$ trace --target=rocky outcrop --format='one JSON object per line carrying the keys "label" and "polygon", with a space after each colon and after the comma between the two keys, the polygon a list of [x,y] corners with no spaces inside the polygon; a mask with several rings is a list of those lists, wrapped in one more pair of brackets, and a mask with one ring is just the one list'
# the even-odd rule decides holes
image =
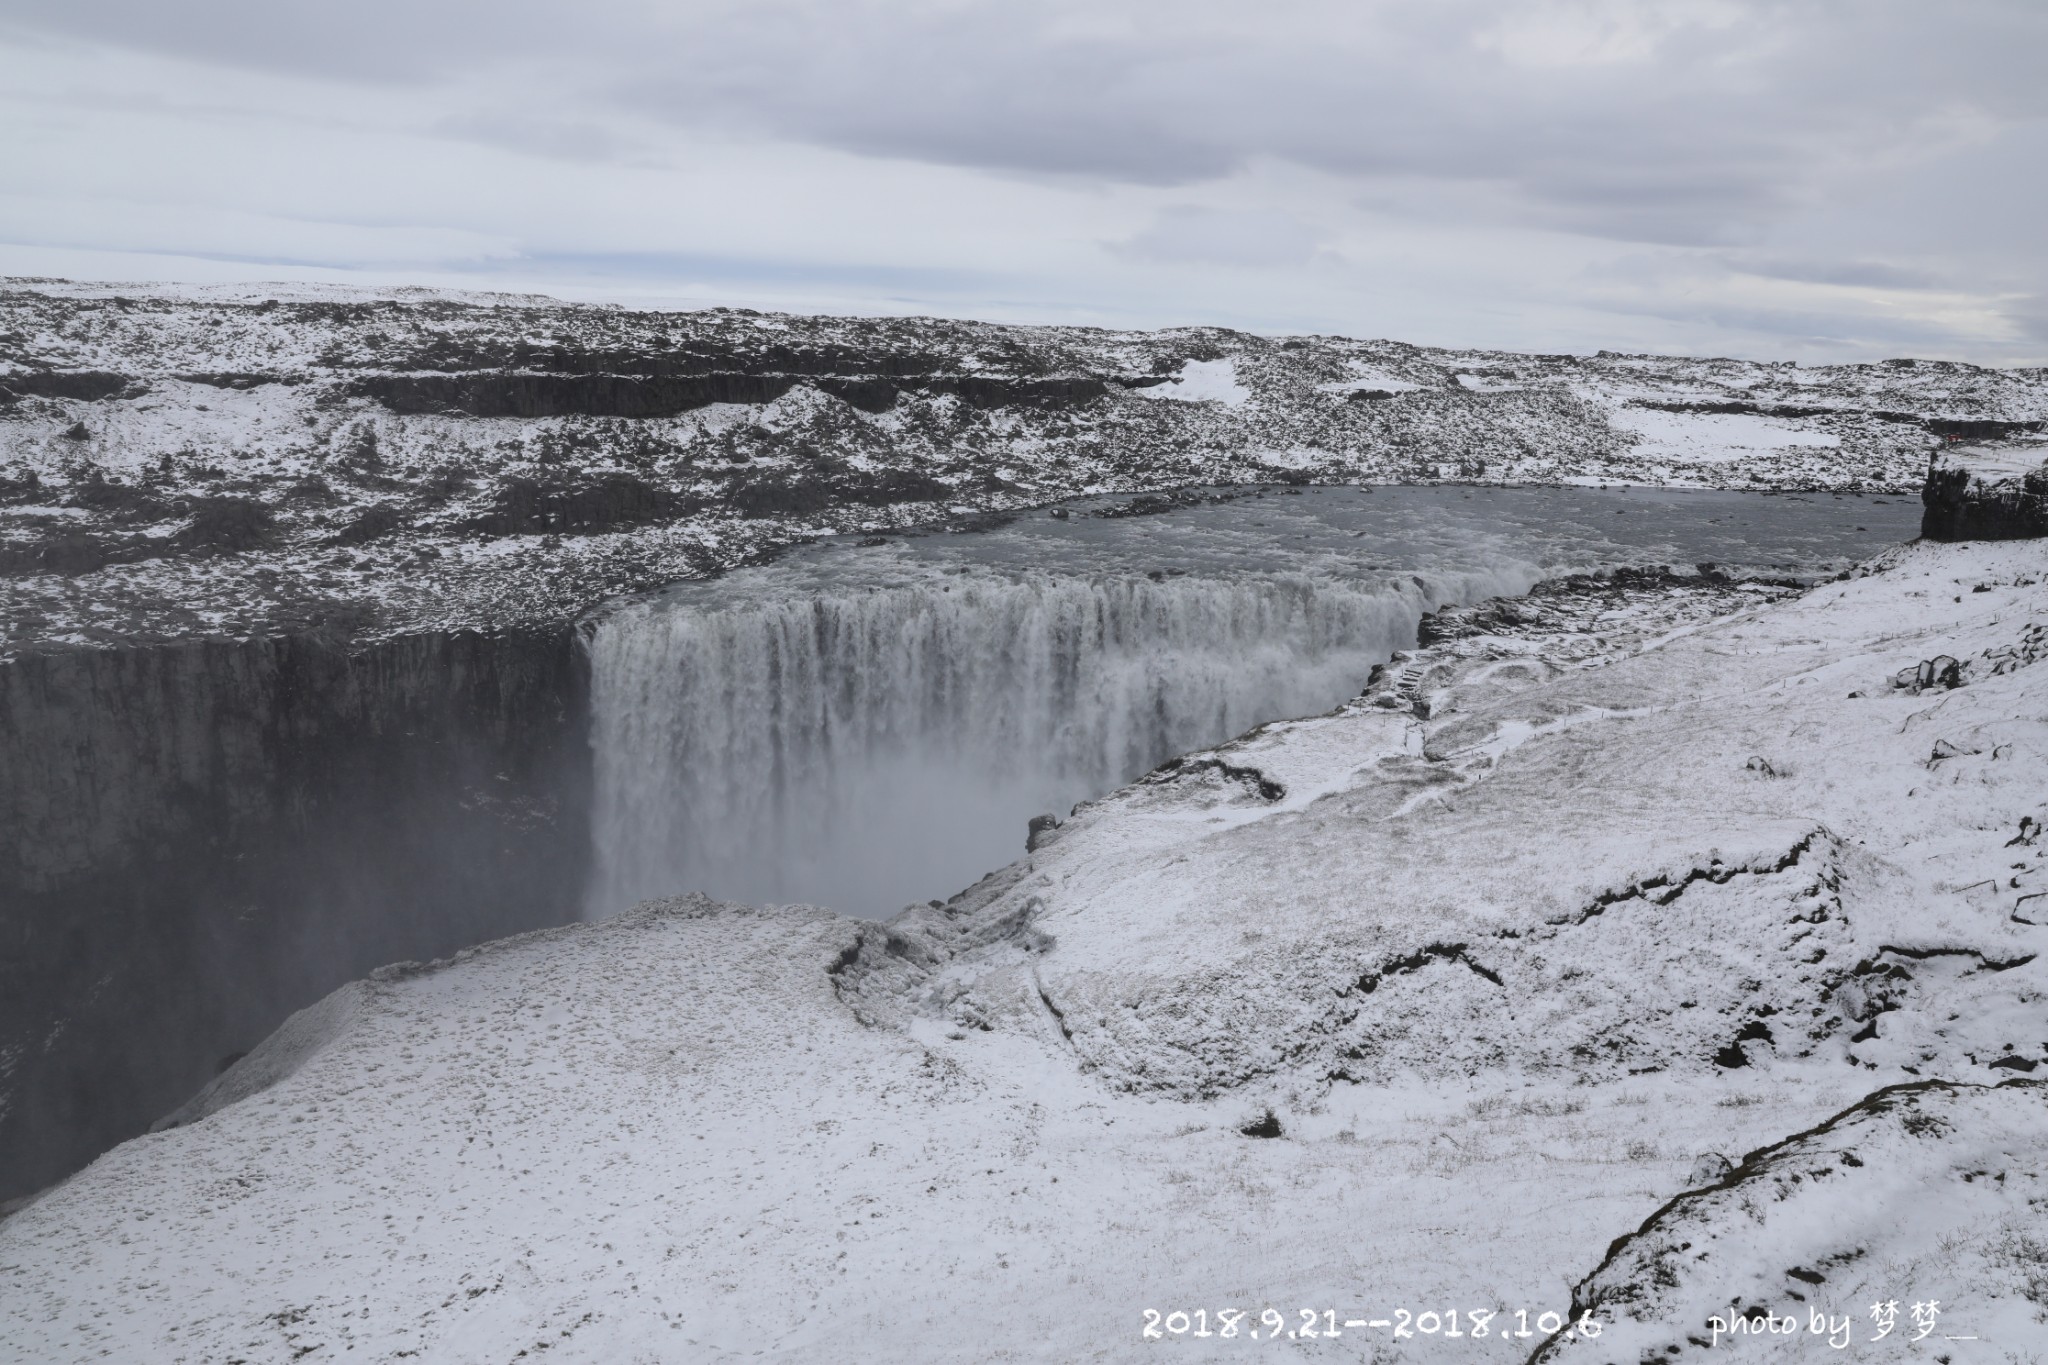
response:
{"label": "rocky outcrop", "polygon": [[1953,447],[1939,452],[1931,462],[1922,495],[1924,507],[1922,535],[1941,541],[2015,539],[2048,536],[2048,445],[2029,443],[2017,445],[1982,445]]}
{"label": "rocky outcrop", "polygon": [[0,405],[12,405],[28,397],[95,401],[134,396],[147,389],[145,385],[123,374],[85,370],[73,371],[46,370],[26,372],[0,377]]}
{"label": "rocky outcrop", "polygon": [[[570,416],[626,418],[673,417],[718,403],[764,405],[784,396],[800,381],[798,375],[726,371],[699,374],[642,376],[616,373],[558,374],[519,372],[378,375],[355,380],[349,387],[351,395],[373,398],[395,414],[457,413],[480,418],[540,418]],[[857,373],[816,378],[814,387],[871,414],[889,410],[904,389],[955,397],[975,408],[1070,406],[1108,394],[1110,382],[1096,377],[1024,377],[945,374],[897,378]]]}
{"label": "rocky outcrop", "polygon": [[585,481],[514,478],[501,485],[493,506],[471,524],[484,535],[501,536],[535,533],[582,534],[622,529],[685,514],[701,506],[703,501],[650,485],[644,480],[623,472]]}
{"label": "rocky outcrop", "polygon": [[627,418],[671,417],[718,403],[762,404],[784,395],[795,381],[787,376],[722,373],[688,376],[640,377],[613,374],[559,375],[530,373],[380,375],[356,380],[349,389],[353,395],[373,398],[395,414],[457,413],[482,418],[542,418],[574,415]]}
{"label": "rocky outcrop", "polygon": [[[1595,1363],[1698,1359],[1745,1336],[1802,1337],[1808,1349],[1947,1338],[1955,1332],[2016,1342],[2038,1327],[2037,1313],[2048,1304],[2048,1270],[2035,1227],[2048,1083],[2017,1079],[1993,1087],[1922,1080],[1878,1089],[1818,1126],[1746,1155],[1740,1163],[1668,1202],[1632,1233],[1615,1240],[1601,1264],[1575,1287],[1565,1323],[1602,1323],[1597,1335],[1564,1329],[1544,1342],[1530,1360]],[[1868,1305],[1892,1300],[1898,1323],[1882,1336]],[[1972,1266],[1968,1296],[1944,1290],[1957,1262]],[[1943,1327],[1937,1313],[1910,1320],[1928,1300],[1947,1304],[1956,1327]]]}

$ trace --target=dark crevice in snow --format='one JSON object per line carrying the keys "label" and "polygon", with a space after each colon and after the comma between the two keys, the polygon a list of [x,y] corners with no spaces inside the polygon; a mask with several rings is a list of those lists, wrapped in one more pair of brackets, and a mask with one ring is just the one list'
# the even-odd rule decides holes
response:
{"label": "dark crevice in snow", "polygon": [[[1797,867],[1820,837],[1834,838],[1824,829],[1817,828],[1793,845],[1786,854],[1771,863],[1728,866],[1716,860],[1705,867],[1694,866],[1676,880],[1667,874],[1658,874],[1600,894],[1576,914],[1551,919],[1548,923],[1560,927],[1578,925],[1602,914],[1611,906],[1638,899],[1660,906],[1669,905],[1696,883],[1725,884],[1739,875],[1765,876],[1779,874]],[[1832,873],[1822,881],[1832,890],[1838,887],[1836,875]]]}
{"label": "dark crevice in snow", "polygon": [[[1653,1211],[1635,1230],[1613,1239],[1600,1263],[1574,1286],[1565,1328],[1544,1339],[1528,1358],[1528,1365],[1559,1359],[1577,1339],[1570,1326],[1589,1313],[1611,1327],[1618,1317],[1660,1316],[1657,1303],[1664,1295],[1680,1293],[1695,1264],[1709,1261],[1712,1236],[1726,1216],[1715,1196],[1752,1184],[1797,1187],[1824,1178],[1835,1164],[1854,1170],[1866,1168],[1892,1125],[1911,1138],[1938,1137],[1953,1126],[1933,1109],[1950,1108],[1965,1094],[2016,1091],[2048,1094],[2048,1082],[2018,1078],[1989,1085],[1933,1079],[1890,1085],[1874,1091],[1820,1123],[1752,1151],[1718,1179],[1676,1195]],[[1836,1255],[1813,1260],[1815,1264],[1838,1264],[1862,1256],[1861,1247],[1851,1247]],[[1764,1209],[1785,1199],[1782,1187],[1774,1196],[1765,1189],[1754,1202]],[[1725,1277],[1741,1269],[1716,1257],[1714,1273]],[[1684,1348],[1674,1340],[1656,1359],[1680,1355]],[[1704,1348],[1710,1343],[1695,1335],[1687,1343]],[[1810,1273],[1788,1275],[1811,1284]],[[1866,1147],[1864,1157],[1849,1149],[1851,1145]]]}
{"label": "dark crevice in snow", "polygon": [[2035,960],[2036,954],[2029,953],[2012,959],[2000,959],[1989,957],[1980,949],[1957,946],[1911,947],[1886,944],[1879,947],[1873,957],[1858,965],[1857,972],[1880,970],[1874,958],[1888,954],[1923,961],[1941,957],[1970,957],[1976,959],[1982,971],[2001,972],[2025,965]]}
{"label": "dark crevice in snow", "polygon": [[1149,783],[1163,783],[1205,772],[1214,772],[1232,782],[1243,784],[1268,803],[1279,802],[1287,795],[1285,786],[1254,767],[1232,764],[1218,756],[1176,758],[1158,767],[1143,780]]}
{"label": "dark crevice in snow", "polygon": [[1389,961],[1376,970],[1359,976],[1354,988],[1360,995],[1373,994],[1386,978],[1416,971],[1434,961],[1456,962],[1498,987],[1503,985],[1501,975],[1469,957],[1465,943],[1433,943],[1415,952]]}
{"label": "dark crevice in snow", "polygon": [[1072,1030],[1068,1024],[1065,1014],[1058,1006],[1043,983],[1034,977],[1034,981],[1039,999],[1056,1022],[1063,1038],[1071,1045],[1074,1037]]}

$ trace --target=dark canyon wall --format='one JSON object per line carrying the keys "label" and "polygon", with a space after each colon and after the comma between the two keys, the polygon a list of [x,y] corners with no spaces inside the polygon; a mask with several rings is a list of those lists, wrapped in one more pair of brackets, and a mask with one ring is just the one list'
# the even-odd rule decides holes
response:
{"label": "dark canyon wall", "polygon": [[43,654],[0,666],[0,1200],[55,1181],[182,1102],[230,1056],[254,1045],[292,1011],[385,962],[441,956],[468,944],[573,918],[588,870],[588,759],[584,667],[570,632],[425,634],[355,651],[318,635]]}
{"label": "dark canyon wall", "polygon": [[1984,479],[1965,465],[1945,463],[1938,458],[1932,465],[1922,494],[1924,511],[1921,534],[1930,539],[1944,541],[2032,538],[2048,535],[2048,465],[2022,475]]}

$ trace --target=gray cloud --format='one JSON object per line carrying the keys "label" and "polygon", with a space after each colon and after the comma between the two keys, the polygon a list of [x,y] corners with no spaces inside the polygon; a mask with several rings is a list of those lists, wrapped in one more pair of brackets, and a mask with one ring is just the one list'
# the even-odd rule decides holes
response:
{"label": "gray cloud", "polygon": [[[1802,286],[2040,296],[2048,282],[2035,214],[2044,192],[2025,164],[2048,145],[2048,84],[2038,77],[2048,12],[2037,0],[1657,0],[1264,0],[676,0],[360,0],[350,7],[278,4],[271,0],[9,0],[5,22],[17,31],[424,97],[439,109],[419,132],[571,162],[654,164],[648,139],[715,137],[830,150],[889,163],[961,169],[1063,193],[1152,195],[1136,231],[1078,233],[1125,262],[1302,267],[1342,234],[1339,225],[1258,197],[1277,166],[1330,184],[1325,205],[1378,223],[1522,233],[1531,272],[1548,272],[1553,237],[1699,256],[1689,289],[1732,274]],[[1699,313],[1705,326],[1765,327],[1744,305]]]}
{"label": "gray cloud", "polygon": [[1952,286],[1938,271],[1868,259],[1826,259],[1750,258],[1732,256],[1725,259],[1730,268],[1752,275],[1798,282],[1892,290],[1933,290]]}
{"label": "gray cloud", "polygon": [[[1964,0],[1937,8],[1895,0],[1673,0],[1653,7],[1614,0],[1449,0],[1427,6],[1336,0],[1275,0],[1256,9],[1206,0],[932,4],[919,0],[704,0],[656,9],[614,0],[568,6],[543,0],[361,0],[351,7],[278,5],[265,0],[12,0],[13,20],[90,39],[276,69],[376,80],[419,80],[483,71],[505,61],[562,66],[561,89],[584,89],[590,64],[620,105],[688,124],[746,128],[869,154],[1013,171],[1169,184],[1212,178],[1265,156],[1341,173],[1488,179],[1511,183],[1538,205],[1573,205],[1582,224],[1656,222],[1666,209],[1698,218],[1770,213],[1834,170],[1960,135],[1968,122],[2048,114],[2037,54],[2048,49],[2048,10],[2030,0]],[[543,76],[524,93],[540,105],[554,95]]]}
{"label": "gray cloud", "polygon": [[1321,234],[1291,216],[1258,209],[1225,209],[1184,205],[1165,208],[1145,230],[1113,246],[1120,254],[1168,262],[1263,267],[1300,266],[1312,259],[1324,239]]}
{"label": "gray cloud", "polygon": [[2006,316],[2019,331],[2034,341],[2048,343],[2048,293],[2039,293],[2010,301],[2003,310]]}

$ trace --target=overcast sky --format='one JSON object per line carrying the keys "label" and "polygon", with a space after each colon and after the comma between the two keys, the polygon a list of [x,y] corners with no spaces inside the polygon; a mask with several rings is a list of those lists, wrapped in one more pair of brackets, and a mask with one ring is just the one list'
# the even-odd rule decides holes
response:
{"label": "overcast sky", "polygon": [[1539,350],[1648,350],[1814,360],[1906,354],[2041,365],[2048,352],[2048,2],[2029,0],[631,0],[0,0],[0,272],[102,279],[312,280],[446,284],[684,307],[713,304],[1147,326],[1202,323]]}

